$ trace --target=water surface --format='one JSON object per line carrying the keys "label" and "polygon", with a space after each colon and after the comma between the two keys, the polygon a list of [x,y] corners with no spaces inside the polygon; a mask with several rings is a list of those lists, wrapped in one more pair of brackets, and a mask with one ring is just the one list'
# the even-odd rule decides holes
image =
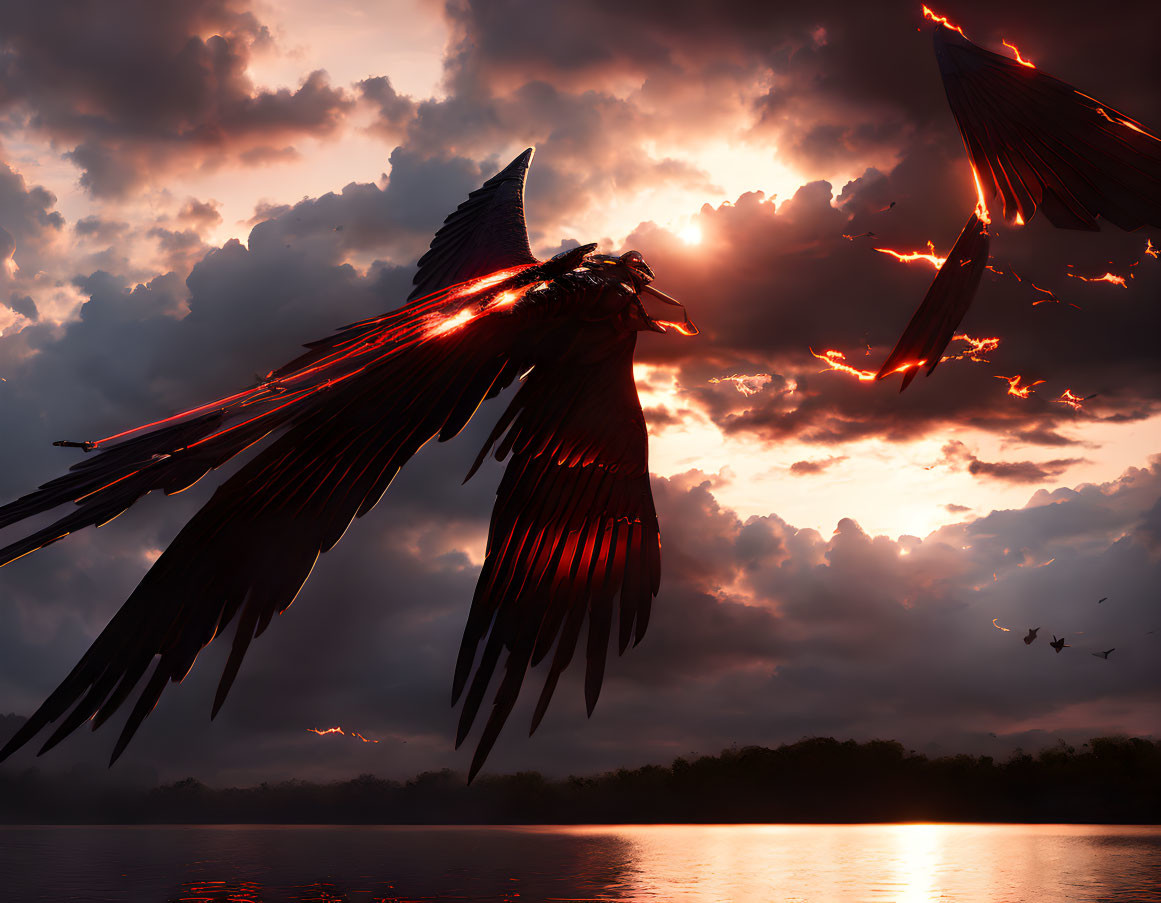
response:
{"label": "water surface", "polygon": [[1031,825],[833,825],[473,827],[218,826],[0,827],[0,899],[136,903],[310,903],[454,900],[489,901],[622,901],[835,903],[842,900],[887,903],[1061,903],[1065,901],[1161,901],[1161,827]]}

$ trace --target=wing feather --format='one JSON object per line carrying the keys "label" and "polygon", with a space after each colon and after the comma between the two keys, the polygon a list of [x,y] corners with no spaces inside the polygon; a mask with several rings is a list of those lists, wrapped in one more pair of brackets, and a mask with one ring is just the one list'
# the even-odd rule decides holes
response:
{"label": "wing feather", "polygon": [[428,251],[419,259],[410,300],[483,275],[516,266],[536,263],[529,244],[524,214],[524,184],[535,150],[529,147],[502,170],[469,195],[468,199],[449,215],[435,236]]}
{"label": "wing feather", "polygon": [[1146,224],[1161,228],[1161,140],[1135,120],[1054,77],[977,46],[950,29],[937,25],[934,30],[935,50],[948,100],[987,199],[1000,192],[1006,218],[1028,222],[1039,208],[1056,227],[1095,230],[1099,216],[1128,231]]}
{"label": "wing feather", "polygon": [[[541,721],[561,673],[570,663],[587,617],[585,696],[590,715],[600,693],[616,605],[619,601],[618,650],[623,651],[635,629],[638,642],[644,634],[649,602],[659,586],[659,530],[649,486],[645,424],[632,375],[633,333],[606,342],[607,355],[579,361],[568,355],[537,364],[488,441],[476,465],[493,447],[498,460],[511,455],[493,510],[487,554],[466,627],[453,686],[453,703],[466,689],[456,745],[469,734],[502,654],[506,652],[502,677],[473,758],[470,777],[478,773],[514,705],[527,670],[555,651],[532,721],[533,732]],[[590,349],[600,344],[581,334],[575,345]]]}

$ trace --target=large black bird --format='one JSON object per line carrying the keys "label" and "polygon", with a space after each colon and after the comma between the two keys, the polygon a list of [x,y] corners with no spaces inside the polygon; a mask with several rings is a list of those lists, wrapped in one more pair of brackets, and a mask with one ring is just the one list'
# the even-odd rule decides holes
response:
{"label": "large black bird", "polygon": [[[354,518],[371,510],[402,466],[430,439],[455,437],[480,405],[519,378],[522,384],[472,467],[472,474],[492,449],[498,461],[510,457],[492,514],[486,554],[454,673],[453,704],[463,697],[457,748],[471,728],[502,655],[503,675],[471,766],[470,777],[478,772],[514,704],[527,669],[553,654],[531,727],[536,728],[587,624],[585,696],[590,715],[599,695],[610,637],[615,628],[619,652],[643,637],[660,580],[659,529],[649,484],[646,428],[631,369],[638,330],[696,332],[680,304],[652,287],[653,273],[637,251],[615,257],[595,253],[592,243],[539,262],[531,252],[524,219],[524,183],[533,153],[530,148],[477,190],[446,219],[419,264],[409,302],[390,313],[346,327],[244,391],[159,422],[78,446],[97,452],[63,476],[0,509],[0,528],[69,502],[78,506],[53,524],[0,550],[3,565],[86,526],[105,524],[152,490],[177,493],[263,438],[279,435],[221,487],[175,538],[73,670],[0,752],[1,761],[50,724],[61,721],[40,751],[45,752],[89,719],[96,729],[116,711],[154,665],[111,755],[115,762],[169,682],[182,681],[201,649],[234,623],[232,648],[212,707],[217,715],[249,645],[295,598],[319,555],[336,545]],[[651,316],[642,301],[658,299],[680,315]]]}
{"label": "large black bird", "polygon": [[936,19],[933,34],[936,56],[947,97],[970,159],[979,198],[978,204],[903,334],[877,374],[880,379],[902,370],[902,391],[923,367],[931,374],[973,300],[988,259],[991,217],[986,204],[998,193],[1002,196],[1004,217],[1019,226],[1029,222],[1038,210],[1057,228],[1097,231],[1100,216],[1127,232],[1148,225],[1161,229],[1161,139],[1129,116],[1022,61],[988,51],[969,41],[959,29],[925,9],[925,15]]}

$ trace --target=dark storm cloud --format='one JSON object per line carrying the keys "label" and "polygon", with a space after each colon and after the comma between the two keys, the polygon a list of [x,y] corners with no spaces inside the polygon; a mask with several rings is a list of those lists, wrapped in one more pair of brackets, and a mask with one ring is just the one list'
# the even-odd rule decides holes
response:
{"label": "dark storm cloud", "polygon": [[1020,484],[1034,484],[1058,477],[1077,464],[1087,463],[1085,458],[1054,459],[1042,462],[1024,461],[1005,461],[995,462],[983,461],[970,451],[964,443],[954,439],[943,447],[941,463],[955,469],[966,469],[971,475]]}
{"label": "dark storm cloud", "polygon": [[[1143,254],[1143,237],[1113,231],[1096,234],[1064,233],[1038,221],[1021,231],[1002,228],[993,245],[994,262],[1006,272],[1015,267],[1025,281],[989,273],[961,329],[972,336],[999,336],[1001,345],[983,361],[946,360],[929,379],[921,377],[902,397],[894,391],[897,378],[870,384],[829,369],[809,351],[841,350],[852,367],[873,372],[890,349],[934,275],[926,263],[904,264],[872,248],[924,249],[925,236],[946,236],[937,246],[946,251],[970,202],[970,176],[962,172],[941,187],[955,162],[935,156],[901,163],[887,178],[874,173],[860,181],[876,194],[875,204],[860,205],[861,184],[848,185],[836,207],[828,183],[810,183],[779,207],[755,192],[718,208],[704,208],[698,220],[705,239],[695,255],[665,230],[643,225],[625,243],[642,250],[659,276],[658,283],[687,303],[703,333],[695,343],[644,342],[643,355],[660,363],[683,354],[681,384],[724,430],[830,444],[875,435],[898,441],[923,435],[952,422],[1018,436],[1038,445],[1070,444],[1070,426],[1096,420],[1132,420],[1156,410],[1161,399],[1161,371],[1150,337],[1161,325],[1159,309],[1145,300],[1161,293],[1161,265]],[[699,388],[718,373],[742,367],[766,369],[795,384],[792,392],[765,392],[749,397]],[[1068,280],[1066,261],[1090,269],[1110,268],[1136,273],[1128,288]],[[1044,379],[1029,398],[1015,398],[996,376],[1017,374],[1027,383]],[[1029,283],[1053,287],[1062,299],[1081,305],[1039,304]],[[1078,412],[1056,401],[1066,389],[1090,398]],[[899,199],[895,208],[883,214],[849,211],[875,208],[888,195]],[[873,227],[879,236],[873,243],[842,238]],[[950,199],[944,209],[929,200],[944,191]],[[965,347],[953,342],[949,356]]]}
{"label": "dark storm cloud", "polygon": [[132,229],[128,223],[115,220],[108,220],[96,215],[91,215],[80,219],[74,224],[74,230],[78,236],[96,241],[107,242],[113,241],[123,237]]}
{"label": "dark storm cloud", "polygon": [[331,87],[323,71],[310,72],[296,89],[262,90],[251,82],[245,70],[253,50],[271,42],[268,31],[243,4],[224,0],[199,0],[174,5],[138,0],[119,4],[113,21],[107,3],[21,0],[4,4],[0,13],[0,62],[5,86],[0,105],[25,117],[30,125],[58,145],[69,147],[66,155],[82,170],[81,183],[96,196],[119,196],[180,166],[212,167],[244,153],[256,154],[300,136],[326,136],[335,130],[353,103],[343,90]]}
{"label": "dark storm cloud", "polygon": [[22,296],[14,295],[6,302],[0,302],[4,304],[16,313],[34,322],[39,319],[39,312],[34,300],[29,296]]}
{"label": "dark storm cloud", "polygon": [[401,138],[406,125],[415,115],[416,104],[414,100],[397,92],[386,75],[365,79],[357,84],[361,97],[376,108],[377,115],[372,128],[387,140],[396,141]]}
{"label": "dark storm cloud", "polygon": [[0,300],[0,304],[31,321],[38,319],[37,297],[42,299],[55,290],[54,279],[45,272],[51,268],[65,228],[65,219],[55,208],[57,197],[43,186],[27,184],[24,177],[0,161]]}

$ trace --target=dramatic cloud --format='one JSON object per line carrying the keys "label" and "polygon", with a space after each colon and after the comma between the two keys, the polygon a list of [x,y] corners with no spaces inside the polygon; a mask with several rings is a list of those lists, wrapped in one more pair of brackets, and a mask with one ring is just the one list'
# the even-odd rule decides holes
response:
{"label": "dramatic cloud", "polygon": [[[307,72],[295,89],[264,89],[247,68],[274,49],[268,30],[242,2],[139,3],[110,20],[106,6],[81,4],[8,3],[0,13],[0,64],[5,134],[43,143],[41,158],[0,167],[0,396],[9,430],[0,451],[0,498],[7,500],[60,473],[80,456],[49,443],[105,435],[238,389],[341,325],[394,308],[408,292],[412,265],[445,215],[517,151],[538,145],[527,196],[534,249],[541,253],[626,234],[702,329],[696,340],[650,335],[640,342],[638,380],[655,446],[688,428],[761,456],[784,490],[853,503],[870,492],[857,443],[926,450],[907,478],[967,481],[967,492],[918,489],[886,507],[924,504],[966,521],[892,540],[844,518],[833,533],[793,524],[777,492],[754,495],[744,516],[725,503],[731,459],[690,451],[653,483],[663,531],[663,587],[645,643],[612,664],[598,710],[586,723],[578,674],[568,674],[538,735],[524,737],[532,700],[523,699],[489,765],[578,773],[815,734],[895,738],[924,749],[991,751],[1109,732],[1161,732],[1155,588],[1161,581],[1161,462],[1046,492],[1099,460],[1122,429],[1144,456],[1158,446],[1143,432],[1160,409],[1161,261],[1146,255],[1144,234],[1060,232],[1038,218],[1021,230],[997,224],[992,264],[962,331],[1000,340],[993,352],[948,360],[904,393],[871,379],[931,281],[933,270],[873,250],[948,249],[976,199],[960,141],[944,100],[917,5],[828,3],[784,8],[727,0],[708,14],[694,3],[449,3],[444,82],[436,97],[407,97],[377,57],[349,88]],[[479,567],[499,466],[459,484],[503,404],[491,401],[454,443],[432,443],[402,472],[381,504],[321,561],[297,602],[252,648],[227,706],[212,726],[207,715],[227,643],[211,645],[183,685],[169,690],[116,770],[116,780],[195,775],[213,783],[466,767],[467,754],[452,751],[451,669]],[[214,475],[175,499],[150,498],[99,531],[83,531],[0,572],[0,708],[7,733],[53,689],[221,476]],[[1128,4],[1114,16],[1081,19],[1052,3],[973,5],[965,29],[990,47],[1009,37],[1041,66],[1155,125],[1161,118],[1154,75],[1156,4]],[[226,172],[300,158],[302,140],[344,134],[382,143],[382,168],[305,190],[293,183],[230,214],[230,196],[202,186],[159,187],[182,172]],[[105,761],[113,727],[75,737],[40,762],[49,770]],[[85,209],[48,178],[61,152],[81,170]],[[1019,641],[1028,625],[1069,638],[1064,654]],[[1029,494],[995,512],[978,494],[996,486]],[[306,730],[338,724],[381,742],[367,745]],[[255,210],[247,240],[221,243],[221,231]],[[1000,374],[1041,383],[1027,399],[1010,395]],[[759,168],[738,176],[726,148],[751,152]],[[1067,275],[1124,273],[1128,288]],[[767,168],[787,175],[797,190],[774,189]],[[723,184],[746,183],[723,204]],[[4,767],[29,767],[33,749]],[[1108,662],[1086,654],[1117,646]]]}
{"label": "dramatic cloud", "polygon": [[81,183],[95,195],[117,197],[180,166],[212,167],[244,153],[260,153],[299,138],[332,134],[353,102],[344,91],[329,86],[325,72],[310,72],[296,89],[263,90],[254,86],[247,73],[250,54],[272,41],[269,32],[242,4],[224,0],[198,0],[173,6],[142,1],[119,5],[114,22],[107,4],[96,2],[6,2],[0,17],[4,90],[0,104],[56,143],[70,147],[67,156],[82,169]]}
{"label": "dramatic cloud", "polygon": [[954,440],[943,447],[943,463],[954,468],[964,468],[971,474],[1009,482],[1031,484],[1040,483],[1064,473],[1073,466],[1085,462],[1082,458],[1055,459],[1042,462],[1025,461],[991,462],[980,460],[960,440]]}

